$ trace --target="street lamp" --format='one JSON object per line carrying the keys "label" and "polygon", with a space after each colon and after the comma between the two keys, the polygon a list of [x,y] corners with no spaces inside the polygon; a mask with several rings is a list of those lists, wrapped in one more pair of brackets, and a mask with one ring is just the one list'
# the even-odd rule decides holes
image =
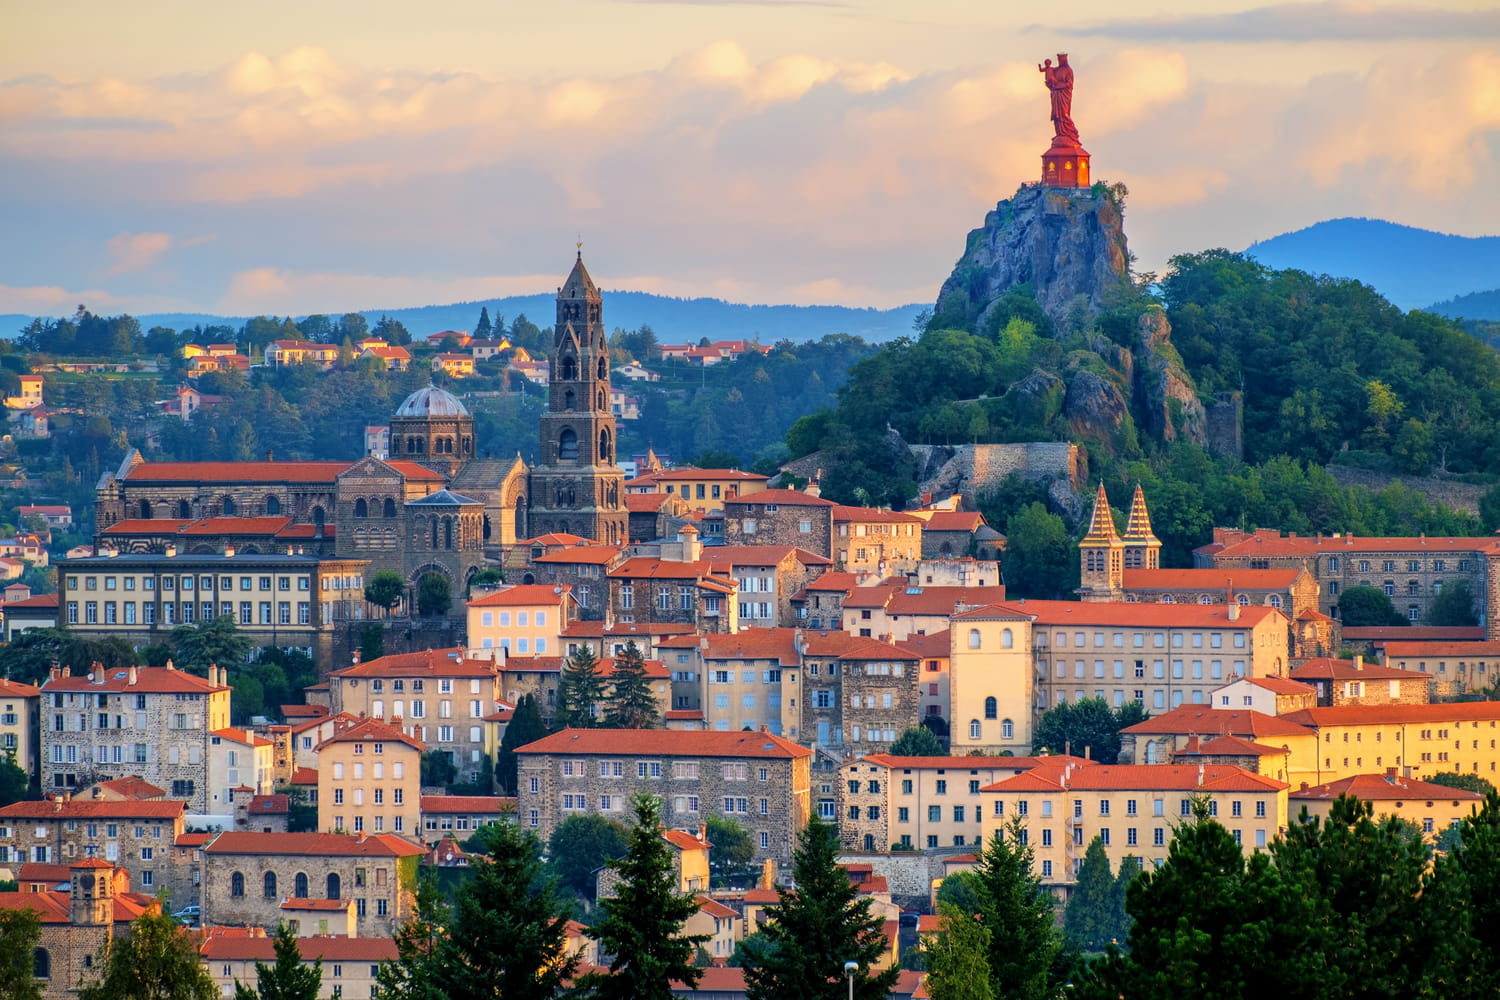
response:
{"label": "street lamp", "polygon": [[846,961],[844,964],[844,970],[848,984],[848,994],[849,1000],[853,1000],[853,985],[854,976],[859,967],[857,962],[853,961]]}

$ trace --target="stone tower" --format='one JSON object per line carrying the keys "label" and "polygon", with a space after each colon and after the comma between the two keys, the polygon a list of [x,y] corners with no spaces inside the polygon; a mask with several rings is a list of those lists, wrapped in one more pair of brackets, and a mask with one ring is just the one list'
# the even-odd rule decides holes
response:
{"label": "stone tower", "polygon": [[71,921],[76,926],[99,926],[112,927],[114,918],[113,903],[115,867],[110,862],[96,858],[84,858],[70,866],[70,885]]}
{"label": "stone tower", "polygon": [[1081,578],[1078,592],[1084,601],[1116,601],[1122,599],[1125,543],[1117,533],[1106,492],[1102,483],[1098,488],[1089,530],[1079,543]]}
{"label": "stone tower", "polygon": [[1124,548],[1124,559],[1123,564],[1125,569],[1159,569],[1161,543],[1152,530],[1148,511],[1142,488],[1138,483],[1134,493],[1125,531],[1122,537]]}
{"label": "stone tower", "polygon": [[569,532],[611,545],[627,541],[628,514],[624,505],[623,475],[616,462],[616,428],[609,401],[610,376],[608,347],[602,317],[602,298],[581,261],[581,252],[563,287],[558,290],[554,348],[551,365],[548,411],[540,417],[539,461],[532,470],[529,529],[532,533]]}
{"label": "stone tower", "polygon": [[409,395],[392,415],[390,427],[390,457],[419,463],[451,479],[475,454],[474,420],[462,403],[454,395],[439,387],[429,385]]}

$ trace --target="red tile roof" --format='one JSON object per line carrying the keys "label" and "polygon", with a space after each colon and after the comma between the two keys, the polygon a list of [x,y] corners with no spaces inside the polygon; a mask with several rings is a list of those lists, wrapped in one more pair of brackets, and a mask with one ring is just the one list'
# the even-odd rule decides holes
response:
{"label": "red tile roof", "polygon": [[18,802],[0,808],[0,817],[16,819],[43,819],[54,818],[65,819],[112,818],[170,821],[185,815],[186,803],[180,800],[78,800],[56,801],[45,799]]}
{"label": "red tile roof", "polygon": [[1387,773],[1355,775],[1327,783],[1289,792],[1289,799],[1331,801],[1346,793],[1367,801],[1424,800],[1447,800],[1455,805],[1468,801],[1477,805],[1485,797],[1474,792]]}
{"label": "red tile roof", "polygon": [[34,596],[23,600],[4,602],[4,608],[7,612],[22,608],[35,609],[48,608],[57,609],[60,597],[56,594],[47,594]]}
{"label": "red tile roof", "polygon": [[938,632],[924,634],[914,633],[899,641],[899,645],[923,659],[947,659],[951,651],[951,630],[945,629]]}
{"label": "red tile roof", "polygon": [[286,814],[290,812],[290,798],[289,794],[280,794],[258,795],[253,797],[247,805],[247,813],[251,815],[275,815]]}
{"label": "red tile roof", "polygon": [[[37,913],[42,924],[71,924],[71,898],[68,892],[57,891],[35,892],[12,891],[0,893],[0,910],[12,911],[29,910]],[[132,892],[113,896],[113,922],[118,923],[129,923],[160,903],[152,897]]]}
{"label": "red tile roof", "polygon": [[604,565],[621,555],[621,549],[612,546],[588,544],[570,546],[535,557],[531,561],[537,564],[581,564]]}
{"label": "red tile roof", "polygon": [[1289,749],[1257,743],[1234,736],[1222,735],[1203,740],[1196,736],[1190,736],[1184,749],[1174,752],[1174,756],[1280,756],[1289,754]]}
{"label": "red tile roof", "polygon": [[997,615],[1033,617],[1038,626],[1054,625],[1153,628],[1193,628],[1248,629],[1253,628],[1272,616],[1286,617],[1279,610],[1265,606],[1253,605],[1238,608],[1237,620],[1229,620],[1227,605],[1167,604],[1144,602],[1086,602],[1026,600],[1015,601],[954,616],[955,620],[962,619],[988,620]]}
{"label": "red tile roof", "polygon": [[317,749],[340,743],[357,743],[366,742],[389,743],[402,743],[420,752],[426,749],[422,743],[398,729],[379,719],[367,718],[349,728],[338,731],[318,745]]}
{"label": "red tile roof", "polygon": [[292,520],[286,517],[272,516],[258,517],[210,517],[187,523],[179,529],[178,533],[189,535],[267,535],[274,534],[290,525]]}
{"label": "red tile roof", "polygon": [[837,506],[832,501],[797,490],[777,489],[770,489],[737,497],[724,498],[725,505],[754,506],[762,506],[770,504],[792,506],[825,507],[831,508]]}
{"label": "red tile roof", "polygon": [[492,660],[471,659],[466,656],[463,647],[448,648],[387,655],[330,673],[333,678],[451,677],[456,676],[482,677],[495,675],[496,667]]}
{"label": "red tile roof", "polygon": [[708,915],[721,919],[736,919],[740,916],[737,911],[700,893],[696,898],[700,911]]}
{"label": "red tile roof", "polygon": [[627,492],[623,497],[627,510],[633,513],[653,513],[661,510],[663,506],[678,499],[677,495],[656,492],[644,493]]}
{"label": "red tile roof", "polygon": [[754,628],[735,633],[721,633],[711,634],[703,637],[704,646],[702,654],[705,659],[763,659],[774,658],[784,665],[795,666],[801,661],[796,648],[797,630],[789,628]]}
{"label": "red tile roof", "polygon": [[289,783],[294,786],[309,786],[316,787],[318,783],[318,769],[299,766],[294,769]]}
{"label": "red tile roof", "polygon": [[[40,695],[40,688],[32,685],[6,679],[0,679],[0,697],[19,698],[36,697]],[[12,606],[22,602],[11,602],[8,606]]]}
{"label": "red tile roof", "polygon": [[1456,552],[1489,552],[1495,547],[1495,539],[1486,537],[1365,537],[1352,535],[1303,537],[1294,535],[1279,537],[1274,532],[1262,530],[1244,539],[1227,543],[1217,552],[1219,556],[1289,557],[1306,558],[1321,555],[1338,555],[1348,553],[1370,553],[1431,551],[1445,554]]}
{"label": "red tile roof", "polygon": [[1341,632],[1344,638],[1351,641],[1421,641],[1425,640],[1482,641],[1487,638],[1486,626],[1463,627],[1431,626],[1401,626],[1344,627]]}
{"label": "red tile roof", "polygon": [[193,523],[193,519],[131,519],[127,518],[116,522],[100,534],[111,535],[163,534],[180,532],[184,527]]}
{"label": "red tile roof", "polygon": [[317,899],[292,897],[285,900],[279,905],[282,910],[302,911],[346,911],[354,902],[353,898],[335,899]]}
{"label": "red tile roof", "polygon": [[212,731],[211,735],[254,747],[267,746],[273,745],[271,741],[244,729],[233,727],[227,727]]}
{"label": "red tile roof", "polygon": [[707,850],[711,846],[709,842],[699,838],[696,834],[681,830],[670,829],[663,831],[662,837],[671,845],[681,850]]}
{"label": "red tile roof", "polygon": [[[299,952],[304,959],[322,959],[326,965],[336,962],[378,963],[398,958],[395,940],[388,937],[317,936],[296,938]],[[274,939],[266,936],[245,937],[213,934],[200,946],[200,954],[206,962],[256,961],[271,964],[275,961]]]}
{"label": "red tile roof", "polygon": [[[887,523],[905,523],[924,524],[923,520],[911,514],[878,508],[857,507],[837,505],[833,511],[834,522]],[[751,494],[753,498],[762,494]]]}
{"label": "red tile roof", "polygon": [[859,587],[859,578],[857,574],[845,572],[825,572],[805,586],[803,590],[812,591],[853,591]]}
{"label": "red tile roof", "polygon": [[705,547],[702,551],[702,558],[718,568],[725,566],[775,566],[791,555],[798,563],[808,566],[832,566],[832,561],[820,555],[798,547],[778,545],[726,545]]}
{"label": "red tile roof", "polygon": [[1311,730],[1296,720],[1305,710],[1279,717],[1249,710],[1227,710],[1185,705],[1126,728],[1121,733],[1154,735],[1169,734],[1209,736],[1214,735],[1236,735],[1253,739],[1312,735]]}
{"label": "red tile roof", "polygon": [[140,800],[160,799],[165,797],[166,791],[138,776],[127,776],[99,782],[96,787],[107,790],[123,799]]}
{"label": "red tile roof", "polygon": [[1366,662],[1356,670],[1354,660],[1339,660],[1328,658],[1313,658],[1292,670],[1291,677],[1298,681],[1323,680],[1402,680],[1428,682],[1431,678],[1423,672],[1406,670]]}
{"label": "red tile roof", "polygon": [[1454,723],[1488,721],[1500,721],[1500,702],[1449,702],[1447,703],[1407,705],[1345,705],[1304,709],[1282,716],[1284,720],[1315,728],[1364,725],[1395,724]]}
{"label": "red tile roof", "polygon": [[936,511],[927,520],[925,531],[949,531],[971,533],[985,525],[983,515],[978,512],[958,511]]}
{"label": "red tile roof", "polygon": [[1006,793],[1034,791],[1091,790],[1196,790],[1232,792],[1272,792],[1289,787],[1286,783],[1230,765],[1176,765],[1170,764],[1096,765],[1080,767],[1040,767],[987,786],[982,791]]}
{"label": "red tile roof", "polygon": [[568,586],[555,587],[550,585],[512,585],[470,600],[467,606],[473,608],[498,607],[514,607],[543,605],[553,607],[564,601],[572,588]]}
{"label": "red tile roof", "polygon": [[[95,683],[85,674],[50,678],[42,683],[41,689],[45,692],[58,691],[98,691],[144,693],[204,693],[230,690],[228,687],[212,685],[206,679],[178,669],[165,667],[137,667],[102,670],[103,678],[101,683]],[[136,683],[130,684],[130,672],[136,670]]]}
{"label": "red tile roof", "polygon": [[336,476],[351,464],[341,461],[251,461],[247,462],[144,462],[131,468],[125,478],[130,481],[179,482],[197,485],[204,482],[227,483],[333,483]]}
{"label": "red tile roof", "polygon": [[1433,657],[1456,656],[1471,658],[1475,657],[1500,656],[1500,642],[1486,641],[1398,641],[1391,639],[1384,644],[1384,654],[1387,662],[1394,657]]}
{"label": "red tile roof", "polygon": [[390,834],[352,835],[329,833],[272,833],[227,831],[221,833],[204,848],[207,853],[245,855],[256,854],[343,857],[406,857],[426,853],[422,847]]}
{"label": "red tile roof", "polygon": [[1041,766],[1049,766],[1066,764],[1089,765],[1094,762],[1085,758],[1067,755],[1051,755],[1008,757],[982,756],[903,756],[888,754],[870,754],[858,759],[894,769],[933,770],[1012,769],[1018,772]]}
{"label": "red tile roof", "polygon": [[1280,695],[1316,695],[1316,688],[1298,681],[1279,677],[1251,677],[1243,678],[1245,682]]}
{"label": "red tile roof", "polygon": [[422,813],[491,813],[498,814],[513,810],[515,802],[515,797],[487,796],[421,795],[421,808]]}
{"label": "red tile roof", "polygon": [[518,545],[550,545],[573,546],[588,543],[592,540],[575,534],[554,532],[544,534],[519,542]]}
{"label": "red tile roof", "polygon": [[655,579],[675,580],[716,576],[719,580],[729,583],[736,583],[725,574],[725,570],[704,559],[692,562],[687,562],[649,557],[637,557],[629,559],[609,572],[608,576],[612,578]]}
{"label": "red tile roof", "polygon": [[[1004,601],[1006,592],[1003,586],[984,587],[920,587],[896,588],[884,608],[886,615],[951,616],[960,605],[970,608],[986,606]],[[845,607],[855,606],[846,600]]]}
{"label": "red tile roof", "polygon": [[806,655],[814,657],[833,657],[843,660],[917,660],[919,656],[904,648],[866,637],[853,636],[843,632],[810,632],[804,634]]}
{"label": "red tile roof", "polygon": [[1123,585],[1128,590],[1186,590],[1223,592],[1232,586],[1236,591],[1253,590],[1286,590],[1294,584],[1298,576],[1306,571],[1298,566],[1278,569],[1208,568],[1127,569],[1123,573]]}
{"label": "red tile roof", "polygon": [[812,756],[812,750],[767,732],[588,729],[566,729],[517,749],[516,753],[656,754],[680,756],[799,759]]}
{"label": "red tile roof", "polygon": [[643,484],[655,481],[666,482],[705,480],[767,481],[769,476],[733,469],[704,469],[688,467],[679,467],[668,470],[648,473],[632,481]]}

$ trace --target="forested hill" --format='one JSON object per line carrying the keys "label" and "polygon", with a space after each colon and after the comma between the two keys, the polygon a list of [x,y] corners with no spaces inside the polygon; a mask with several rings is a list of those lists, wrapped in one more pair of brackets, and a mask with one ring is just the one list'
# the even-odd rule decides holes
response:
{"label": "forested hill", "polygon": [[1294,268],[1317,274],[1356,279],[1370,285],[1402,309],[1427,308],[1434,302],[1494,288],[1500,271],[1500,236],[1466,237],[1435,232],[1374,219],[1345,218],[1326,221],[1250,245],[1245,254],[1272,268]]}
{"label": "forested hill", "polygon": [[[713,340],[756,339],[768,344],[783,340],[809,343],[830,334],[849,334],[870,342],[884,342],[909,333],[922,306],[915,304],[886,309],[855,308],[842,306],[756,305],[727,302],[711,298],[686,299],[629,291],[604,291],[605,319],[610,328],[636,329],[649,325],[662,343],[698,342],[703,336]],[[481,308],[488,308],[490,315],[510,319],[523,314],[544,326],[550,325],[555,308],[555,294],[539,294],[410,308],[361,310],[372,329],[383,315],[399,321],[418,339],[442,330],[471,330]],[[250,318],[190,313],[138,315],[142,328],[161,326],[179,330],[200,326],[231,326],[238,329]],[[0,337],[12,337],[31,322],[31,316],[0,315]]]}
{"label": "forested hill", "polygon": [[[1462,295],[1431,305],[1428,309],[1441,315],[1479,321],[1500,322],[1500,288],[1486,291]],[[1495,280],[1500,280],[1500,274],[1496,274]]]}

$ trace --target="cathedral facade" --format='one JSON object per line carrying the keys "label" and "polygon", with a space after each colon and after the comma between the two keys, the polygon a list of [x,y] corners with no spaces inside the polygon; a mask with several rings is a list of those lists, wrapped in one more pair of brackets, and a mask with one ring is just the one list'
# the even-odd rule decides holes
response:
{"label": "cathedral facade", "polygon": [[387,568],[402,575],[413,594],[424,576],[440,573],[459,593],[478,569],[498,563],[505,548],[542,531],[570,532],[608,544],[622,544],[629,536],[622,472],[616,464],[616,424],[609,405],[610,369],[600,293],[584,267],[580,255],[557,295],[557,313],[547,412],[540,419],[539,463],[482,458],[472,414],[454,394],[432,384],[409,395],[390,418],[390,458],[303,462],[151,462],[132,449],[116,471],[102,476],[96,493],[95,540],[96,551],[166,555],[236,552],[247,554],[296,553],[367,562],[366,576]]}

